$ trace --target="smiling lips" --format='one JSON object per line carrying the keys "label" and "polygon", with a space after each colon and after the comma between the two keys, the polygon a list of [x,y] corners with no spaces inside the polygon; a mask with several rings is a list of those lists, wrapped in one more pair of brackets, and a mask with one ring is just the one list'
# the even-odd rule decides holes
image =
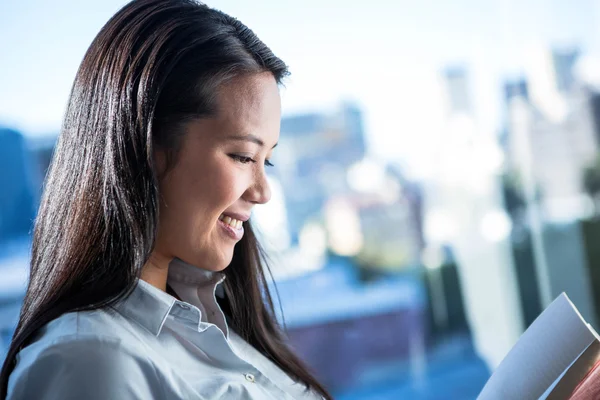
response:
{"label": "smiling lips", "polygon": [[239,220],[230,217],[223,214],[219,217],[219,220],[230,226],[235,229],[239,230],[242,226],[243,222]]}
{"label": "smiling lips", "polygon": [[244,231],[243,225],[242,221],[237,220],[230,217],[221,215],[219,219],[218,225],[222,227],[224,232],[231,238],[238,241],[243,237]]}

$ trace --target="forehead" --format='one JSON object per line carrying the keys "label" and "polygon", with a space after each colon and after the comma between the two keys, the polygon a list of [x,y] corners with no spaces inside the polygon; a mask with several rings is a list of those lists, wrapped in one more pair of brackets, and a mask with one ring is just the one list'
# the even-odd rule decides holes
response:
{"label": "forehead", "polygon": [[[227,127],[227,134],[251,134],[259,137],[269,149],[278,141],[281,113],[281,101],[278,87],[274,77],[270,72],[257,74],[246,75],[232,79],[218,89],[217,96],[217,114],[216,119],[223,125]],[[223,139],[228,135],[220,135]]]}

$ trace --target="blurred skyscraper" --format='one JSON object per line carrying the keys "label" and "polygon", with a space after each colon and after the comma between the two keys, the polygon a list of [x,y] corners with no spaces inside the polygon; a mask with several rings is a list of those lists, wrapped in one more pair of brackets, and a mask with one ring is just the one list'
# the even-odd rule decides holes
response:
{"label": "blurred skyscraper", "polygon": [[591,93],[590,103],[596,136],[596,140],[600,143],[600,93]]}
{"label": "blurred skyscraper", "polygon": [[0,133],[0,241],[27,234],[31,229],[36,207],[36,200],[34,194],[34,184],[30,166],[30,160],[25,139],[21,133],[13,129],[1,128]]}
{"label": "blurred skyscraper", "polygon": [[297,243],[300,232],[306,221],[319,215],[325,203],[326,199],[336,194],[345,193],[348,189],[346,174],[347,169],[353,164],[364,158],[366,151],[363,122],[360,108],[351,104],[343,104],[339,110],[332,114],[313,113],[284,117],[281,123],[281,140],[273,160],[277,166],[274,170],[274,175],[281,181],[286,200],[292,244]]}
{"label": "blurred skyscraper", "polygon": [[[436,321],[443,321],[443,313],[435,311],[447,309],[443,305],[456,296],[462,296],[475,347],[490,368],[494,368],[513,345],[522,332],[521,314],[517,281],[511,258],[509,241],[510,222],[503,208],[501,200],[500,179],[502,155],[494,132],[483,131],[478,127],[477,118],[470,91],[470,77],[466,68],[454,67],[442,71],[442,94],[446,100],[445,130],[438,143],[433,143],[435,154],[435,168],[431,178],[425,183],[425,238],[429,252],[424,253],[423,262],[433,283],[441,281],[442,256],[427,260],[427,254],[439,253],[444,246],[449,245],[454,252],[460,284],[449,293],[442,284],[432,286],[432,305]],[[524,90],[517,85],[517,90]]]}
{"label": "blurred skyscraper", "polygon": [[[521,191],[525,194],[527,235],[531,236],[531,244],[539,289],[541,309],[562,292],[566,292],[588,321],[595,321],[595,314],[581,231],[576,221],[586,217],[589,212],[588,200],[583,184],[583,171],[596,157],[598,150],[597,128],[594,121],[594,97],[590,89],[576,80],[574,68],[579,52],[575,50],[563,51],[540,49],[533,53],[529,72],[527,77],[531,96],[520,95],[507,98],[507,169],[521,178],[522,186]],[[521,282],[522,295],[528,296],[526,286]],[[518,274],[524,270],[523,264]]]}
{"label": "blurred skyscraper", "polygon": [[569,92],[574,86],[576,82],[574,74],[574,67],[581,52],[577,49],[557,50],[559,49],[552,51],[552,59],[555,83],[557,90],[562,93]]}
{"label": "blurred skyscraper", "polygon": [[460,67],[455,67],[447,68],[444,72],[445,81],[447,88],[446,95],[448,96],[447,103],[450,107],[450,112],[456,114],[471,114],[473,110],[472,108],[468,72],[466,68]]}
{"label": "blurred skyscraper", "polygon": [[505,83],[504,88],[504,99],[506,103],[510,102],[514,98],[519,97],[527,100],[529,99],[529,95],[527,81],[524,79],[518,79],[520,80],[510,81]]}
{"label": "blurred skyscraper", "polygon": [[588,89],[575,80],[573,69],[579,52],[575,50],[567,51],[545,51],[533,56],[532,66],[526,83],[522,81],[507,83],[505,87],[508,113],[508,123],[507,152],[508,166],[512,171],[523,172],[526,163],[531,163],[532,173],[543,200],[543,209],[544,217],[549,220],[569,221],[584,215],[586,207],[585,193],[582,183],[582,171],[595,157],[598,150],[597,128],[594,117],[594,98]]}

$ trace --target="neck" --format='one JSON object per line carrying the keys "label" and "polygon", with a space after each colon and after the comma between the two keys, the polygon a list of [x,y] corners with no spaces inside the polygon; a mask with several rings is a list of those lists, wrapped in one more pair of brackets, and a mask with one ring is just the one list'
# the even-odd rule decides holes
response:
{"label": "neck", "polygon": [[173,258],[171,258],[164,256],[156,252],[152,252],[151,256],[143,267],[141,273],[140,278],[148,283],[161,290],[167,292],[167,283],[169,264]]}

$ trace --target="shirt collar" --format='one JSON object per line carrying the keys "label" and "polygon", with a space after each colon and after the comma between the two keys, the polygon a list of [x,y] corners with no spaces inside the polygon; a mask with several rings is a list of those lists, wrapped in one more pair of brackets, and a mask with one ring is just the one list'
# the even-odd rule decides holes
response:
{"label": "shirt collar", "polygon": [[226,275],[222,272],[209,270],[197,267],[185,262],[179,258],[175,258],[170,262],[169,266],[167,283],[174,281],[193,285],[202,288],[209,286],[213,286],[223,281]]}
{"label": "shirt collar", "polygon": [[[128,297],[117,302],[113,307],[123,315],[137,322],[154,335],[158,336],[164,324],[174,305],[182,302],[169,294],[157,288],[144,280],[137,278],[135,288]],[[200,287],[219,285],[227,277],[223,272],[206,270],[187,263],[175,257],[169,265],[167,282],[179,282]]]}
{"label": "shirt collar", "polygon": [[135,288],[128,297],[117,302],[113,307],[115,309],[125,317],[138,323],[154,335],[158,336],[173,306],[178,300],[147,282],[141,279],[137,278]]}

